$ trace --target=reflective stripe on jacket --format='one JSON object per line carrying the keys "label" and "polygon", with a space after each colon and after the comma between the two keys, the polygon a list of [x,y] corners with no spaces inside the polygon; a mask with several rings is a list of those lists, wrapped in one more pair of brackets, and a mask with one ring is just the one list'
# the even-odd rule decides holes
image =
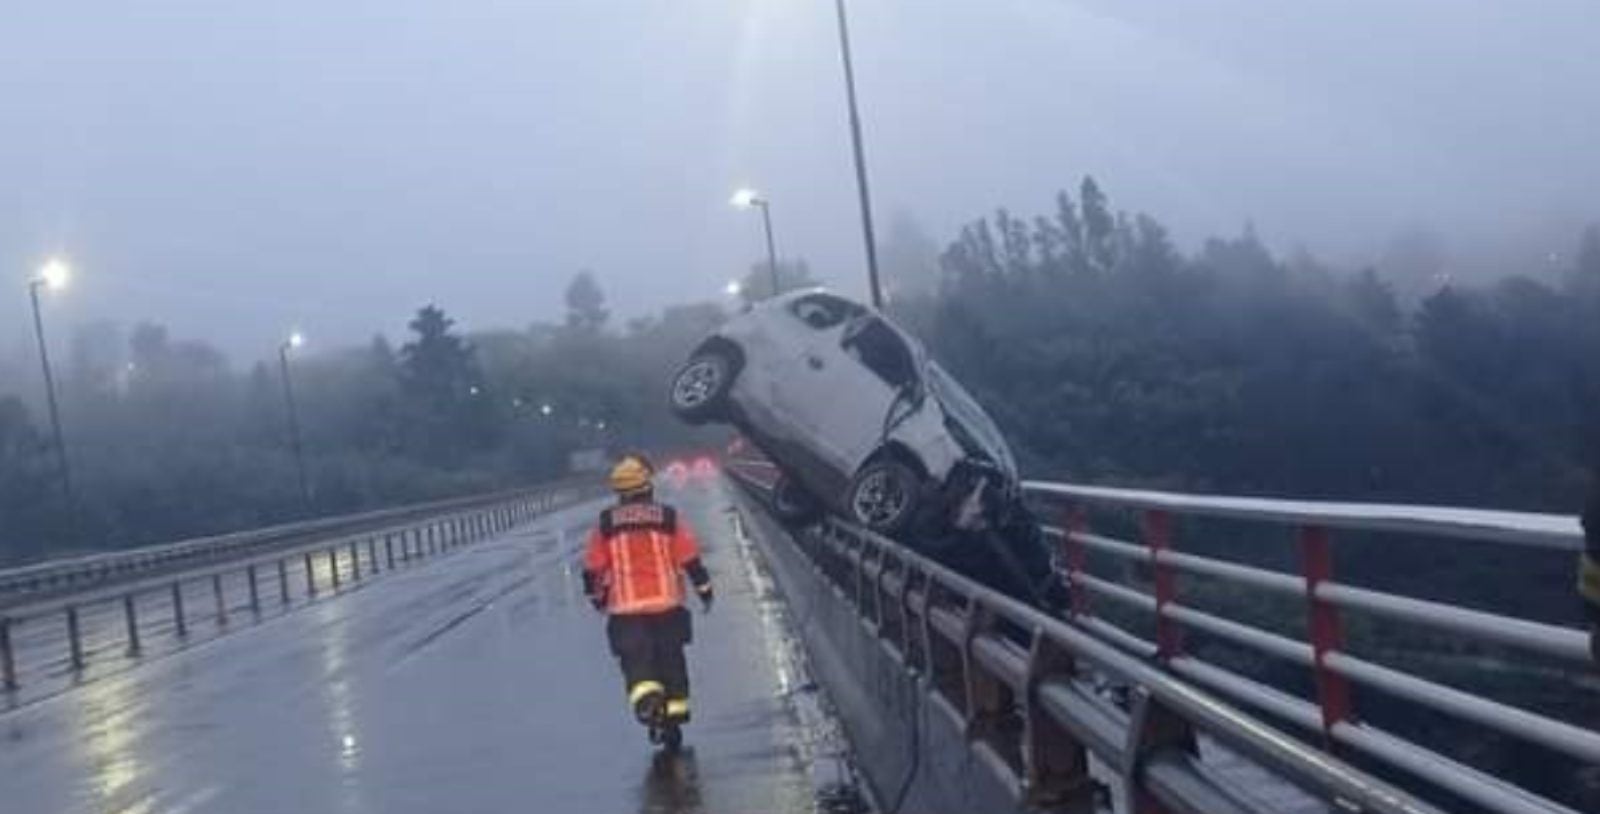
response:
{"label": "reflective stripe on jacket", "polygon": [[659,613],[681,607],[684,599],[684,568],[699,557],[699,546],[692,530],[672,507],[649,502],[616,505],[602,513],[599,524],[590,534],[584,556],[584,567],[588,580],[605,596],[608,612],[615,615]]}

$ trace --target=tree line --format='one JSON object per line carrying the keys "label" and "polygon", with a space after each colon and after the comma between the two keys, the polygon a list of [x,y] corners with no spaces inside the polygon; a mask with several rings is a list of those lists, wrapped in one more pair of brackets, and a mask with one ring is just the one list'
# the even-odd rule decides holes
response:
{"label": "tree line", "polygon": [[[894,312],[993,412],[1031,474],[1087,481],[1222,492],[1443,503],[1566,512],[1577,504],[1586,467],[1600,459],[1600,228],[1588,229],[1559,278],[1509,270],[1499,282],[1475,286],[1441,283],[1414,296],[1371,269],[1335,270],[1304,254],[1276,257],[1251,230],[1180,252],[1157,219],[1117,210],[1091,178],[1045,213],[1026,218],[1004,210],[969,224],[942,246],[903,221],[891,223],[883,249]],[[80,503],[68,512],[56,487],[46,428],[17,394],[0,393],[0,561],[173,539],[297,517],[465,493],[538,480],[563,472],[570,451],[594,447],[669,446],[706,441],[672,420],[661,402],[663,382],[697,340],[728,316],[718,303],[691,303],[618,325],[594,274],[583,272],[566,288],[566,319],[522,328],[465,331],[437,306],[420,308],[398,348],[381,335],[366,346],[298,355],[291,366],[302,415],[313,499],[304,506],[297,489],[276,359],[239,372],[213,347],[145,323],[125,335],[104,324],[79,330],[68,353],[61,388]],[[770,295],[771,270],[759,264],[742,280],[739,295],[749,302]],[[811,283],[811,269],[800,260],[778,268],[785,288]]]}
{"label": "tree line", "polygon": [[1193,255],[1177,251],[1158,220],[1115,210],[1093,178],[1057,197],[1055,211],[1027,219],[1003,210],[965,226],[939,257],[936,283],[903,297],[894,308],[995,414],[1032,472],[1080,480],[1235,493],[1470,505],[1572,513],[1580,503],[1587,468],[1600,467],[1600,225],[1583,232],[1569,267],[1556,278],[1511,269],[1495,283],[1473,286],[1441,279],[1419,297],[1404,298],[1374,269],[1336,270],[1305,254],[1277,258],[1249,228],[1238,237],[1209,239]]}
{"label": "tree line", "polygon": [[299,412],[308,472],[309,503],[299,493],[278,359],[239,371],[204,341],[176,338],[159,325],[144,322],[123,336],[113,325],[90,325],[73,337],[60,383],[76,496],[71,507],[59,487],[48,427],[16,393],[0,393],[0,563],[14,563],[82,551],[111,549],[247,528],[309,516],[345,512],[534,483],[567,473],[568,456],[576,450],[702,444],[710,440],[676,423],[664,408],[665,376],[725,314],[716,302],[684,305],[614,326],[595,276],[584,271],[566,289],[566,320],[515,329],[465,331],[442,309],[431,304],[417,310],[399,347],[380,335],[365,346],[290,355],[289,369]]}

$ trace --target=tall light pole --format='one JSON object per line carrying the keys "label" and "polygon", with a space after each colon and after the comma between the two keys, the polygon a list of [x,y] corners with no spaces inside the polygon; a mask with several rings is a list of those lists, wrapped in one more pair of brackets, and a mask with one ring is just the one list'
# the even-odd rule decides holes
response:
{"label": "tall light pole", "polygon": [[43,326],[39,296],[39,289],[59,290],[67,284],[70,276],[70,267],[61,259],[51,259],[40,268],[37,276],[29,281],[28,286],[40,361],[46,389],[47,401],[59,473],[60,482],[67,513],[72,514],[74,510],[74,495],[56,394],[52,367],[49,359]]}
{"label": "tall light pole", "polygon": [[846,88],[855,167],[857,179],[859,202],[869,279],[869,285],[872,303],[876,308],[883,309],[884,303],[875,240],[871,202],[854,78],[852,58],[844,0],[836,0],[836,6],[840,44]]}
{"label": "tall light pole", "polygon": [[777,296],[782,290],[779,274],[770,209],[770,201],[753,189],[743,188],[735,192],[730,202],[736,207],[744,209],[758,207],[762,213],[772,287],[772,296]]}
{"label": "tall light pole", "polygon": [[304,457],[297,406],[295,401],[289,364],[289,351],[304,344],[304,336],[298,332],[293,332],[279,347],[279,352],[282,384],[290,433],[291,448],[295,459],[298,484],[303,507],[308,513],[311,508],[311,498]]}

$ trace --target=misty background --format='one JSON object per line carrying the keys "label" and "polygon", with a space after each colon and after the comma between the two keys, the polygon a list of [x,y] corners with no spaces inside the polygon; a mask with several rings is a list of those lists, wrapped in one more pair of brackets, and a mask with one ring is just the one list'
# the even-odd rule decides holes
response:
{"label": "misty background", "polygon": [[[24,376],[32,359],[23,283],[46,255],[63,253],[79,272],[71,290],[47,303],[58,341],[92,320],[153,321],[217,345],[240,365],[267,357],[292,326],[323,348],[399,333],[415,307],[437,301],[466,325],[518,327],[562,314],[562,288],[576,270],[593,269],[620,316],[638,316],[673,302],[713,297],[762,252],[756,217],[726,206],[732,188],[752,183],[772,198],[780,253],[806,258],[817,278],[861,294],[861,258],[831,3],[809,0],[587,0],[583,2],[390,2],[231,4],[175,1],[19,4],[5,11],[0,66],[0,265],[16,296],[0,297],[0,350]],[[1184,249],[1251,224],[1274,250],[1304,247],[1334,265],[1451,265],[1451,273],[1488,276],[1542,261],[1553,271],[1569,264],[1582,223],[1597,216],[1600,124],[1590,105],[1600,75],[1591,2],[1487,0],[1136,3],[1093,0],[995,0],[983,3],[858,0],[851,3],[868,152],[881,223],[912,222],[943,243],[969,218],[1000,205],[1045,209],[1056,190],[1092,173],[1128,207],[1157,215]]]}
{"label": "misty background", "polygon": [[[728,205],[735,188],[752,185],[770,199],[785,285],[819,282],[867,298],[832,1],[730,0],[99,2],[64,0],[0,13],[0,566],[541,482],[569,474],[572,453],[640,446],[682,454],[714,448],[725,436],[687,430],[666,412],[663,384],[698,341],[743,303],[769,294],[759,216]],[[1600,470],[1600,24],[1593,0],[1165,0],[850,0],[857,73],[890,312],[986,405],[1032,477],[1201,492],[1443,504],[1572,513]],[[1578,626],[1570,557],[1477,551],[1462,557],[1424,541],[1341,534],[1339,576],[1355,585],[1480,606],[1489,598],[1524,617]],[[1442,734],[1452,756],[1583,810],[1600,810],[1593,768],[1363,701],[1364,713],[1393,715],[1398,732]],[[1351,628],[1361,645],[1422,654],[1436,676],[1570,720],[1594,719],[1593,695],[1544,696],[1517,670],[1483,671],[1452,637],[1403,642],[1390,627]],[[49,255],[67,257],[76,273],[66,290],[42,292],[76,494],[60,488],[27,305],[27,282]],[[296,329],[308,343],[287,353],[304,441],[304,487],[290,441],[278,347]],[[1258,539],[1220,535],[1212,554],[1272,568]],[[1271,627],[1295,618],[1267,605],[1239,613]],[[1251,604],[1231,589],[1200,600]]]}

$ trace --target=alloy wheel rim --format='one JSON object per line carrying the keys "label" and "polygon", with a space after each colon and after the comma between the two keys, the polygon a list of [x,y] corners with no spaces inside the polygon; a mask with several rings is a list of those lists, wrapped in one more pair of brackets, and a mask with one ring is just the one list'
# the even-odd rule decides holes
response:
{"label": "alloy wheel rim", "polygon": [[903,511],[907,501],[907,496],[904,490],[888,472],[880,471],[872,474],[864,480],[855,492],[853,505],[857,518],[871,526],[880,526],[897,517]]}
{"label": "alloy wheel rim", "polygon": [[720,371],[716,365],[709,361],[699,361],[686,368],[679,376],[674,386],[674,400],[679,406],[687,408],[696,407],[708,402],[720,383]]}

